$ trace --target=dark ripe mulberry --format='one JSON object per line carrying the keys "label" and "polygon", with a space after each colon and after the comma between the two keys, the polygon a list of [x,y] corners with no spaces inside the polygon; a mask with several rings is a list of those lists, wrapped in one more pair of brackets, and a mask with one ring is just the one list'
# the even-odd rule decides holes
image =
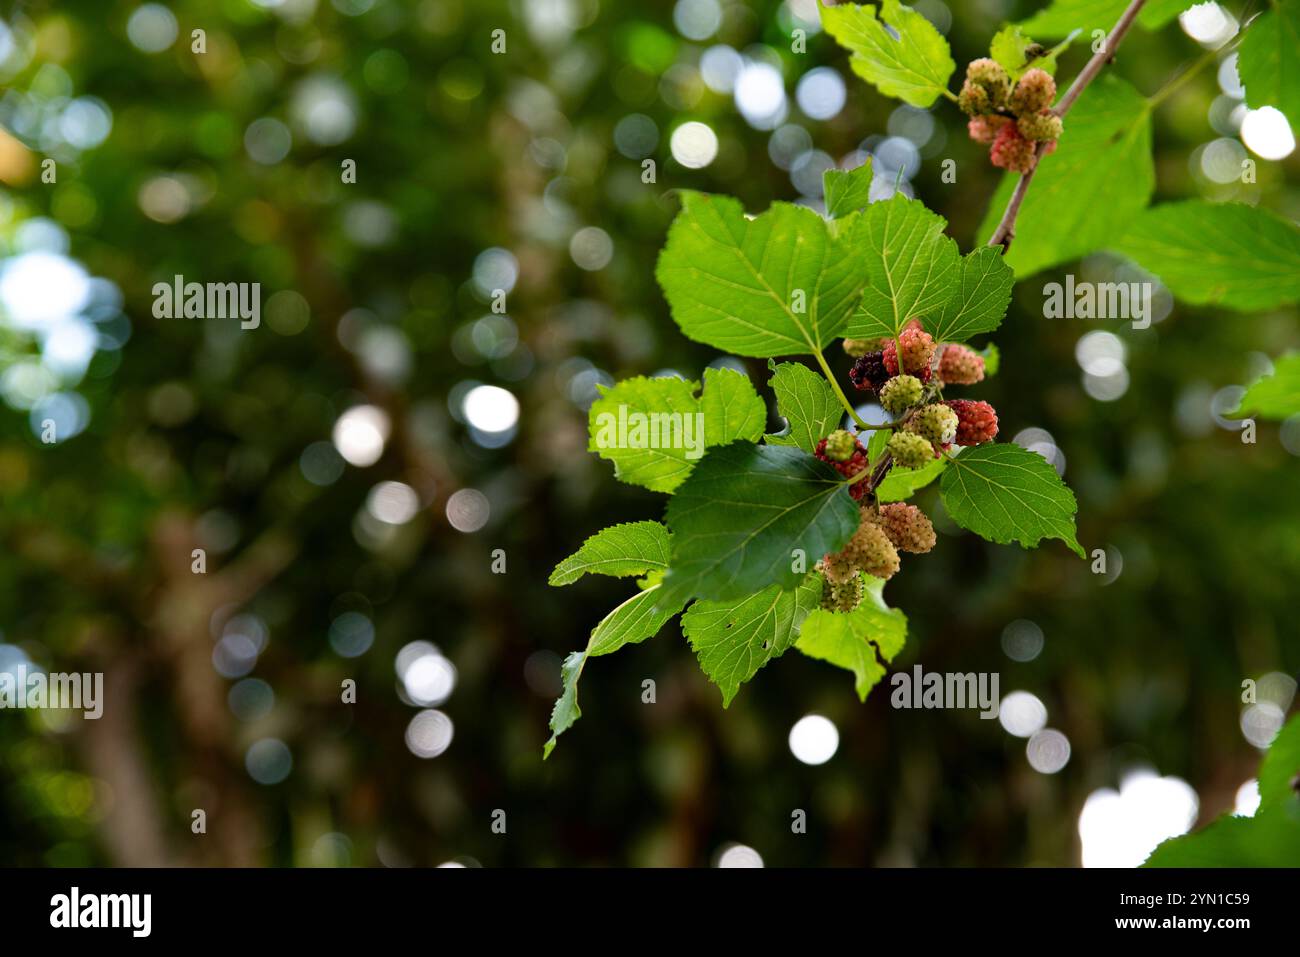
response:
{"label": "dark ripe mulberry", "polygon": [[855,388],[861,391],[872,392],[877,392],[891,376],[886,368],[883,359],[883,353],[878,350],[861,355],[855,362],[849,373],[850,379]]}

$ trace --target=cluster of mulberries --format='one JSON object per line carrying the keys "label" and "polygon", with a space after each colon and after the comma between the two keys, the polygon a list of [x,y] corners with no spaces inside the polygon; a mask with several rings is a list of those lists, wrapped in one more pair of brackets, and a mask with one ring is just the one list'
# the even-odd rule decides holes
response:
{"label": "cluster of mulberries", "polygon": [[863,595],[862,573],[883,579],[891,578],[901,567],[900,552],[925,553],[934,547],[936,539],[934,529],[928,518],[915,506],[902,503],[892,503],[881,506],[865,505],[861,508],[859,527],[844,548],[838,552],[824,556],[817,566],[824,576],[822,607],[835,611],[849,611],[856,607]]}
{"label": "cluster of mulberries", "polygon": [[[849,478],[866,472],[869,463],[865,449],[855,436],[844,430],[837,430],[819,442],[815,449],[814,453],[817,458],[831,465],[845,477]],[[866,476],[849,487],[850,494],[856,500],[861,500],[870,488],[870,476]]]}
{"label": "cluster of mulberries", "polygon": [[1021,173],[1027,172],[1034,166],[1036,146],[1043,141],[1047,144],[1046,153],[1054,151],[1062,130],[1062,121],[1050,108],[1056,96],[1056,87],[1052,76],[1042,69],[1034,68],[1026,71],[1015,84],[1005,69],[993,59],[982,58],[971,62],[958,102],[962,110],[969,115],[968,132],[973,141],[990,146],[990,159],[994,166]]}
{"label": "cluster of mulberries", "polygon": [[892,466],[919,470],[955,445],[970,446],[992,441],[999,431],[997,413],[988,402],[941,397],[945,385],[971,385],[984,380],[985,359],[965,345],[936,343],[919,318],[911,319],[895,340],[845,340],[845,350],[856,358],[849,378],[857,389],[874,394],[893,419],[885,456],[870,464],[865,448],[854,434],[838,429],[819,441],[814,454],[847,477],[863,476],[849,488],[854,499],[861,503],[861,523],[850,540],[841,551],[824,556],[817,565],[825,580],[822,605],[829,610],[846,611],[856,607],[863,594],[862,573],[887,580],[900,569],[900,552],[927,553],[935,544],[935,532],[928,518],[914,505],[875,503],[873,480],[878,484]]}

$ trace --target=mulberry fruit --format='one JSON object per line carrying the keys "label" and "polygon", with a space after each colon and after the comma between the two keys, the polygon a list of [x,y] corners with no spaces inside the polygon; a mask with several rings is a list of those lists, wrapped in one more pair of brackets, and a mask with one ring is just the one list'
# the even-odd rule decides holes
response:
{"label": "mulberry fruit", "polygon": [[943,403],[954,412],[957,418],[957,427],[954,441],[960,446],[972,446],[992,441],[998,432],[998,420],[996,412],[989,403],[982,401],[957,399]]}
{"label": "mulberry fruit", "polygon": [[858,444],[854,436],[845,430],[836,430],[829,434],[824,441],[824,450],[827,457],[834,462],[845,462],[858,450]]}
{"label": "mulberry fruit", "polygon": [[[869,464],[865,449],[857,439],[853,439],[853,450],[847,459],[841,461],[831,458],[827,450],[829,436],[819,442],[814,452],[817,458],[831,465],[842,475],[847,478],[866,472]],[[855,500],[861,500],[866,494],[869,488],[870,475],[864,475],[862,479],[849,487],[851,497]]]}
{"label": "mulberry fruit", "polygon": [[931,445],[925,438],[912,432],[900,431],[892,435],[887,445],[887,450],[894,462],[900,467],[912,469],[920,468],[933,459],[933,450]]}
{"label": "mulberry fruit", "polygon": [[849,582],[860,573],[847,551],[827,555],[816,565],[817,569],[821,571],[827,583],[831,585],[842,585]]}
{"label": "mulberry fruit", "polygon": [[971,139],[978,143],[989,145],[994,141],[997,133],[1002,127],[1011,122],[1010,118],[997,114],[984,115],[972,117],[968,123],[968,132]]}
{"label": "mulberry fruit", "polygon": [[866,352],[858,358],[851,369],[849,375],[852,384],[860,391],[876,392],[880,390],[891,374],[885,366],[882,351]]}
{"label": "mulberry fruit", "polygon": [[1010,96],[1009,104],[1012,112],[1019,116],[1030,114],[1037,114],[1049,108],[1056,97],[1056,85],[1051,75],[1039,68],[1034,68],[1027,71],[1016,84]]}
{"label": "mulberry fruit", "polygon": [[864,519],[846,546],[843,553],[862,571],[877,578],[888,579],[899,570],[900,562],[898,552],[883,529],[877,524],[873,516],[869,517],[864,514]]}
{"label": "mulberry fruit", "polygon": [[916,411],[908,421],[904,428],[925,438],[937,449],[953,442],[956,436],[959,420],[957,413],[946,404],[937,403],[925,406]]}
{"label": "mulberry fruit", "polygon": [[832,583],[829,578],[824,582],[821,603],[821,608],[835,612],[848,612],[854,610],[860,602],[864,593],[863,581],[859,572],[855,571],[847,580],[836,583]]}
{"label": "mulberry fruit", "polygon": [[946,384],[971,385],[983,380],[985,373],[984,358],[966,346],[952,344],[946,346],[942,354],[938,368],[940,380]]}
{"label": "mulberry fruit", "polygon": [[999,130],[990,150],[990,159],[993,165],[1007,170],[1022,173],[1028,172],[1035,165],[1035,148],[1034,143],[1024,138],[1015,124],[1008,123]]}
{"label": "mulberry fruit", "polygon": [[928,382],[931,375],[930,366],[936,347],[932,336],[923,330],[919,321],[914,319],[907,324],[899,334],[897,343],[891,340],[885,346],[882,352],[882,358],[885,366],[890,375],[899,375],[898,349],[901,345],[903,359],[903,367],[901,371],[919,377],[922,382]]}
{"label": "mulberry fruit", "polygon": [[921,401],[923,394],[923,386],[920,380],[914,376],[905,374],[889,379],[884,385],[879,394],[881,403],[887,412],[896,416]]}
{"label": "mulberry fruit", "polygon": [[969,116],[976,117],[990,113],[992,106],[988,93],[984,88],[968,80],[963,85],[958,97],[959,108]]}
{"label": "mulberry fruit", "polygon": [[903,503],[891,503],[880,507],[877,521],[893,545],[899,550],[917,554],[929,552],[936,544],[936,534],[928,517],[915,506]]}
{"label": "mulberry fruit", "polygon": [[1063,127],[1061,119],[1049,110],[1044,110],[1038,113],[1022,115],[1017,122],[1017,128],[1023,138],[1032,141],[1045,141],[1054,142],[1060,137]]}
{"label": "mulberry fruit", "polygon": [[981,58],[973,61],[968,65],[965,82],[982,89],[986,94],[991,110],[1001,110],[1007,106],[1011,96],[1013,85],[1010,75],[998,62],[990,58]]}

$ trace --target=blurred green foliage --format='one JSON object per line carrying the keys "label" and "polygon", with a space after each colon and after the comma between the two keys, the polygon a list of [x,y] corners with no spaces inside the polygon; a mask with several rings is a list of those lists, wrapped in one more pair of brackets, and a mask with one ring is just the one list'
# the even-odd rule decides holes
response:
{"label": "blurred green foliage", "polygon": [[[137,4],[123,0],[33,0],[5,9],[0,235],[5,263],[67,237],[66,256],[105,281],[99,327],[130,333],[120,348],[100,348],[67,392],[83,396],[90,417],[80,435],[46,445],[23,407],[0,409],[0,642],[51,671],[104,670],[108,699],[101,722],[40,712],[0,712],[0,862],[15,864],[434,864],[460,857],[490,865],[708,864],[728,841],[755,847],[769,864],[1078,864],[1077,816],[1086,796],[1143,763],[1198,790],[1203,821],[1226,809],[1259,760],[1240,730],[1242,679],[1299,671],[1300,514],[1295,423],[1260,423],[1254,445],[1210,415],[1217,391],[1253,380],[1264,359],[1300,345],[1294,308],[1251,315],[1177,306],[1146,332],[1113,322],[1042,319],[1042,285],[1070,272],[1105,279],[1118,263],[1102,256],[1021,282],[997,338],[1002,367],[981,394],[999,409],[1004,436],[1045,428],[1063,455],[1085,549],[1108,551],[1106,575],[1057,546],[1035,552],[990,545],[940,522],[940,545],[885,590],[911,623],[896,669],[1001,672],[1002,689],[1035,693],[1073,749],[1065,769],[1045,776],[1026,763],[1024,741],[970,711],[893,711],[883,693],[859,704],[848,675],[793,653],[756,675],[725,713],[676,628],[588,666],[581,722],[547,763],[540,760],[561,659],[624,594],[626,583],[590,578],[563,590],[545,584],[554,564],[604,525],[662,515],[659,495],[619,485],[586,446],[585,408],[598,382],[675,368],[692,379],[719,356],[679,335],[653,282],[653,265],[682,187],[733,194],[753,212],[800,193],[727,94],[708,89],[698,69],[704,49],[719,43],[781,68],[788,96],[806,70],[830,65],[847,81],[848,103],[831,119],[787,118],[836,161],[910,118],[855,78],[830,37],[810,31],[806,53],[791,52],[791,9],[771,1],[730,2],[708,41],[684,40],[669,4],[439,0],[175,0],[175,40],[149,53],[127,34]],[[1207,69],[1153,113],[1158,198],[1240,199],[1298,217],[1297,158],[1259,164],[1256,184],[1213,184],[1197,164],[1224,95]],[[943,100],[911,186],[967,250],[999,178]],[[456,731],[444,754],[421,760],[404,739],[418,708],[400,698],[394,656],[412,641],[434,642],[458,672],[445,712]],[[197,281],[262,283],[263,326],[152,317],[152,285],[178,274]],[[1114,69],[1148,95],[1202,50],[1176,26],[1130,35]],[[270,710],[230,705],[232,681],[213,669],[214,644],[233,615],[267,638],[251,674],[275,692]],[[983,54],[999,25],[1032,13],[1035,3],[927,3],[962,63]],[[326,446],[340,414],[358,403],[383,409],[392,431],[375,465],[342,467]],[[1104,403],[1082,389],[1075,345],[1090,329],[1112,331],[1125,345],[1128,390]],[[508,388],[522,406],[517,432],[505,443],[471,432],[460,405],[472,382]],[[838,725],[839,753],[822,767],[797,763],[786,742],[792,724],[813,711]],[[720,142],[712,164],[689,170],[672,159],[669,134],[686,119],[708,123]],[[91,97],[112,115],[103,143],[78,149],[56,118],[78,97]],[[414,488],[422,509],[403,525],[377,523],[366,502],[384,480]],[[294,766],[282,783],[258,784],[245,768],[250,746],[271,737],[288,744]],[[480,531],[458,532],[445,512],[459,489],[483,491],[492,513]],[[358,658],[339,655],[329,633],[348,612],[373,622],[374,643]],[[1,314],[0,372],[34,361],[35,338]],[[1003,653],[1003,629],[1025,619],[1046,636],[1041,655],[1022,663]],[[579,268],[569,241],[594,226],[613,243],[607,266]],[[493,266],[514,259],[507,323],[489,319]],[[650,118],[655,133],[624,155],[614,130],[631,113]],[[1082,44],[1063,54],[1057,76],[1072,77],[1089,53]],[[192,548],[207,549],[207,575],[191,574]],[[207,810],[208,833],[191,833],[193,809]],[[57,159],[57,183],[40,181],[45,156]],[[344,679],[357,681],[356,705],[339,702]],[[793,810],[808,811],[807,834],[791,833]],[[657,704],[641,703],[644,679],[657,681]],[[656,183],[642,182],[642,157],[656,160]],[[957,183],[940,179],[944,158],[957,160]],[[495,808],[507,811],[507,834],[490,830]],[[505,549],[507,574],[492,573],[493,549]],[[206,53],[192,53],[192,30],[205,30]]]}

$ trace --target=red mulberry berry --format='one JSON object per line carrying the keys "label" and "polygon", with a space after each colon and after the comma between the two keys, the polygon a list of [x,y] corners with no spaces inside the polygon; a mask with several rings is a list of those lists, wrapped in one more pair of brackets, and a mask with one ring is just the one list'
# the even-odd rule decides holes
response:
{"label": "red mulberry berry", "polygon": [[998,432],[998,420],[996,412],[989,403],[982,401],[956,399],[943,403],[956,413],[958,422],[954,442],[961,446],[972,446],[992,441]]}
{"label": "red mulberry berry", "polygon": [[992,144],[998,131],[1009,122],[1011,122],[1009,118],[998,114],[990,114],[981,116],[976,116],[968,121],[968,132],[971,139],[976,142],[986,145]]}
{"label": "red mulberry berry", "polygon": [[925,331],[918,320],[913,319],[900,331],[897,344],[891,340],[883,349],[882,356],[886,368],[892,376],[899,374],[897,355],[898,348],[901,346],[903,357],[903,372],[919,377],[922,382],[928,382],[931,375],[930,365],[935,349],[935,343],[932,336]]}
{"label": "red mulberry berry", "polygon": [[990,158],[993,166],[1020,173],[1027,173],[1035,164],[1035,148],[1033,143],[1022,136],[1015,124],[1008,123],[999,130],[990,150]]}
{"label": "red mulberry berry", "polygon": [[[814,453],[817,458],[831,465],[842,475],[847,478],[863,473],[868,469],[869,464],[865,449],[857,438],[853,439],[853,451],[846,460],[840,461],[831,458],[827,452],[827,439],[823,438],[818,444]],[[862,479],[851,486],[849,490],[853,500],[860,500],[868,491],[870,476],[865,474]]]}
{"label": "red mulberry berry", "polygon": [[913,505],[902,503],[894,503],[881,506],[878,513],[878,522],[892,543],[900,550],[912,553],[925,553],[930,551],[936,543],[936,534],[930,521],[920,509]]}
{"label": "red mulberry berry", "polygon": [[885,366],[882,352],[876,351],[866,353],[858,358],[851,369],[849,375],[852,384],[860,391],[874,392],[880,390],[891,374]]}
{"label": "red mulberry berry", "polygon": [[946,384],[971,385],[983,380],[985,373],[984,359],[977,353],[967,347],[960,345],[952,344],[945,347],[941,357],[938,369],[940,380]]}

